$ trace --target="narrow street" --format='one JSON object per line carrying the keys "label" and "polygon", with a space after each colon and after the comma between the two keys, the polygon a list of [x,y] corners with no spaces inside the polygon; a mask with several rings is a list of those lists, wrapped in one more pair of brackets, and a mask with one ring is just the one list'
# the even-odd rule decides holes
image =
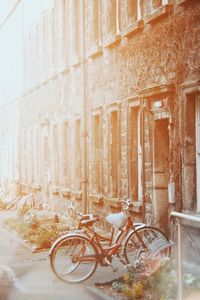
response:
{"label": "narrow street", "polygon": [[[25,300],[29,299],[60,300],[123,300],[162,300],[200,300],[200,30],[200,0],[58,0],[0,0],[0,300]],[[93,275],[81,284],[67,284],[56,277],[51,269],[48,253],[53,241],[59,236],[74,229],[90,226],[92,223],[100,233],[110,234],[110,248],[101,251],[101,245],[94,246],[99,264]],[[76,265],[66,270],[66,253],[61,246],[57,264],[62,276],[76,275],[79,267],[83,265],[83,273],[89,266],[87,257],[73,255],[69,262]],[[158,273],[138,271],[133,266],[132,273],[126,270],[133,265],[128,256],[134,254],[132,261],[141,267],[151,265],[150,257],[146,253],[158,256]],[[171,258],[160,264],[158,252],[166,241],[173,245]],[[140,275],[146,275],[155,282],[148,285],[148,280],[140,279]],[[89,250],[95,240],[95,234],[90,243],[83,241]],[[166,239],[157,239],[156,231],[163,233]],[[96,261],[88,249],[89,260],[95,265]],[[124,199],[129,200],[130,210],[124,207]],[[126,265],[119,262],[118,256],[125,257]],[[115,223],[105,220],[110,214]],[[69,249],[68,240],[60,243]],[[168,262],[170,266],[167,274],[163,275]],[[124,280],[127,271],[132,280]],[[145,228],[134,226],[143,223]],[[73,237],[76,251],[77,239]],[[167,285],[167,278],[174,282]],[[139,283],[140,295],[136,294]],[[112,244],[116,235],[116,246]],[[79,228],[78,220],[82,215]],[[140,235],[135,228],[142,231]],[[100,215],[99,219],[93,216]]]}
{"label": "narrow street", "polygon": [[94,275],[84,283],[75,285],[62,282],[57,279],[51,270],[48,257],[48,251],[45,251],[37,253],[32,253],[31,249],[18,237],[3,227],[3,220],[13,214],[13,211],[8,212],[0,211],[0,224],[1,222],[0,234],[0,300],[25,300],[29,299],[64,300],[78,299],[85,300],[92,300],[94,299],[105,300],[110,298],[103,294],[98,292],[94,285],[95,282],[103,282],[111,280],[123,274],[124,270],[122,265],[118,272],[114,273],[110,268],[105,268],[103,269],[99,267]]}

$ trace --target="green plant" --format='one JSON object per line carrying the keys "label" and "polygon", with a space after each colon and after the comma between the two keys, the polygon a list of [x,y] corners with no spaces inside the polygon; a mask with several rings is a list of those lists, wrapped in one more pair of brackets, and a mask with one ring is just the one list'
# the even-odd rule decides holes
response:
{"label": "green plant", "polygon": [[124,294],[127,298],[132,300],[133,299],[134,300],[133,296],[134,298],[134,296],[132,291],[130,287],[126,285],[124,285],[122,289],[122,294]]}
{"label": "green plant", "polygon": [[30,209],[30,207],[26,205],[25,205],[21,208],[20,208],[18,213],[20,217],[24,217],[28,212]]}
{"label": "green plant", "polygon": [[112,288],[116,291],[123,294],[127,299],[132,300],[176,300],[176,276],[175,272],[171,269],[171,263],[169,260],[165,260],[161,263],[159,268],[153,273],[150,273],[146,272],[148,264],[142,261],[134,261],[134,265],[127,265],[127,271],[123,277],[112,283]]}
{"label": "green plant", "polygon": [[49,248],[51,245],[53,240],[58,236],[58,232],[55,230],[51,229],[47,230],[44,228],[40,228],[40,230],[38,230],[37,235],[35,240],[38,248]]}
{"label": "green plant", "polygon": [[134,283],[132,287],[132,293],[135,298],[138,299],[142,298],[144,295],[144,285],[139,281],[135,283]]}
{"label": "green plant", "polygon": [[2,210],[6,209],[7,205],[5,201],[4,203],[4,201],[0,199],[0,210]]}

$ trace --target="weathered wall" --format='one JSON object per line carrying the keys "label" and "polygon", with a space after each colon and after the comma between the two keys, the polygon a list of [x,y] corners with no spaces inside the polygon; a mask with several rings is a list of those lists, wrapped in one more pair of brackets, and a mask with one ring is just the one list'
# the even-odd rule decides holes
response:
{"label": "weathered wall", "polygon": [[[139,219],[144,218],[147,222],[161,225],[161,219],[166,219],[166,233],[168,229],[167,219],[171,209],[193,208],[195,200],[194,191],[189,187],[195,184],[194,166],[190,177],[183,177],[188,182],[182,190],[182,175],[189,172],[190,164],[182,169],[182,156],[184,144],[182,140],[183,123],[182,112],[182,86],[189,81],[198,82],[199,58],[198,50],[199,46],[198,32],[199,28],[198,13],[198,1],[153,1],[139,1],[137,7],[129,11],[125,1],[119,1],[119,7],[115,6],[117,1],[111,1],[109,8],[107,1],[96,2],[88,0],[86,4],[86,25],[87,103],[87,121],[88,195],[89,209],[104,214],[121,210],[120,199],[126,196],[135,197],[136,193],[129,190],[131,181],[133,190],[137,191],[138,199],[132,199],[135,203],[135,218]],[[82,169],[81,157],[82,151],[83,76],[83,40],[81,40],[81,26],[75,23],[74,12],[81,18],[81,7],[72,8],[73,2],[69,2],[69,14],[66,19],[66,27],[61,24],[64,17],[59,18],[63,8],[55,5],[55,17],[51,8],[42,17],[47,27],[47,36],[40,54],[39,75],[31,76],[31,69],[26,70],[25,79],[25,90],[19,105],[20,117],[20,185],[22,193],[34,192],[44,207],[62,212],[62,203],[65,211],[72,201],[81,210],[82,201],[81,175]],[[160,120],[167,124],[163,132],[165,136],[159,135],[167,146],[166,162],[162,166],[162,175],[158,177],[155,149],[159,150],[155,129]],[[167,187],[169,181],[175,183],[175,204],[168,204]],[[138,153],[136,172],[130,169],[133,164],[133,154]],[[56,38],[52,37],[52,23],[54,19]],[[137,127],[137,134],[132,138],[133,126]],[[194,153],[190,151],[191,160],[194,159]],[[137,187],[133,182],[137,176]],[[137,113],[137,123],[133,118]],[[79,36],[79,45],[75,42]],[[25,38],[28,47],[30,41]],[[113,15],[109,18],[109,10]],[[159,179],[164,178],[161,185]],[[182,197],[184,193],[187,197]]]}

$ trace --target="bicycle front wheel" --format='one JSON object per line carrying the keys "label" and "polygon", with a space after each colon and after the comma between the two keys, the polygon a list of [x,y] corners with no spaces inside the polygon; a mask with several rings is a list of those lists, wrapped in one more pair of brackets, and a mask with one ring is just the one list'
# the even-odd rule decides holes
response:
{"label": "bicycle front wheel", "polygon": [[133,264],[135,260],[141,259],[146,260],[151,259],[157,257],[163,257],[161,258],[169,257],[170,253],[170,246],[169,241],[165,234],[158,229],[150,226],[145,227],[137,229],[134,231],[132,233],[126,241],[124,246],[123,253],[124,256],[127,264]]}
{"label": "bicycle front wheel", "polygon": [[83,281],[89,278],[95,271],[97,267],[98,262],[97,261],[97,250],[91,241],[87,238],[83,236],[75,235],[65,237],[65,238],[58,243],[55,247],[50,257],[50,261],[51,267],[56,276],[63,281],[71,283],[78,283]]}

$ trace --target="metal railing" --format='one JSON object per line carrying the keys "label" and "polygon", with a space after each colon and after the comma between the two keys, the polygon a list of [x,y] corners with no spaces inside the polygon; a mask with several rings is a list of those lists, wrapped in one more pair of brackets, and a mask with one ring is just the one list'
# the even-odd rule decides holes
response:
{"label": "metal railing", "polygon": [[178,228],[177,239],[177,257],[178,255],[177,262],[177,269],[178,291],[177,289],[178,295],[178,300],[182,300],[183,299],[183,295],[182,276],[182,252],[181,247],[182,243],[181,226],[184,225],[188,225],[194,227],[198,227],[200,230],[200,215],[198,216],[193,215],[189,214],[181,213],[177,212],[173,211],[175,212],[171,212],[171,217],[175,219],[177,223]]}

